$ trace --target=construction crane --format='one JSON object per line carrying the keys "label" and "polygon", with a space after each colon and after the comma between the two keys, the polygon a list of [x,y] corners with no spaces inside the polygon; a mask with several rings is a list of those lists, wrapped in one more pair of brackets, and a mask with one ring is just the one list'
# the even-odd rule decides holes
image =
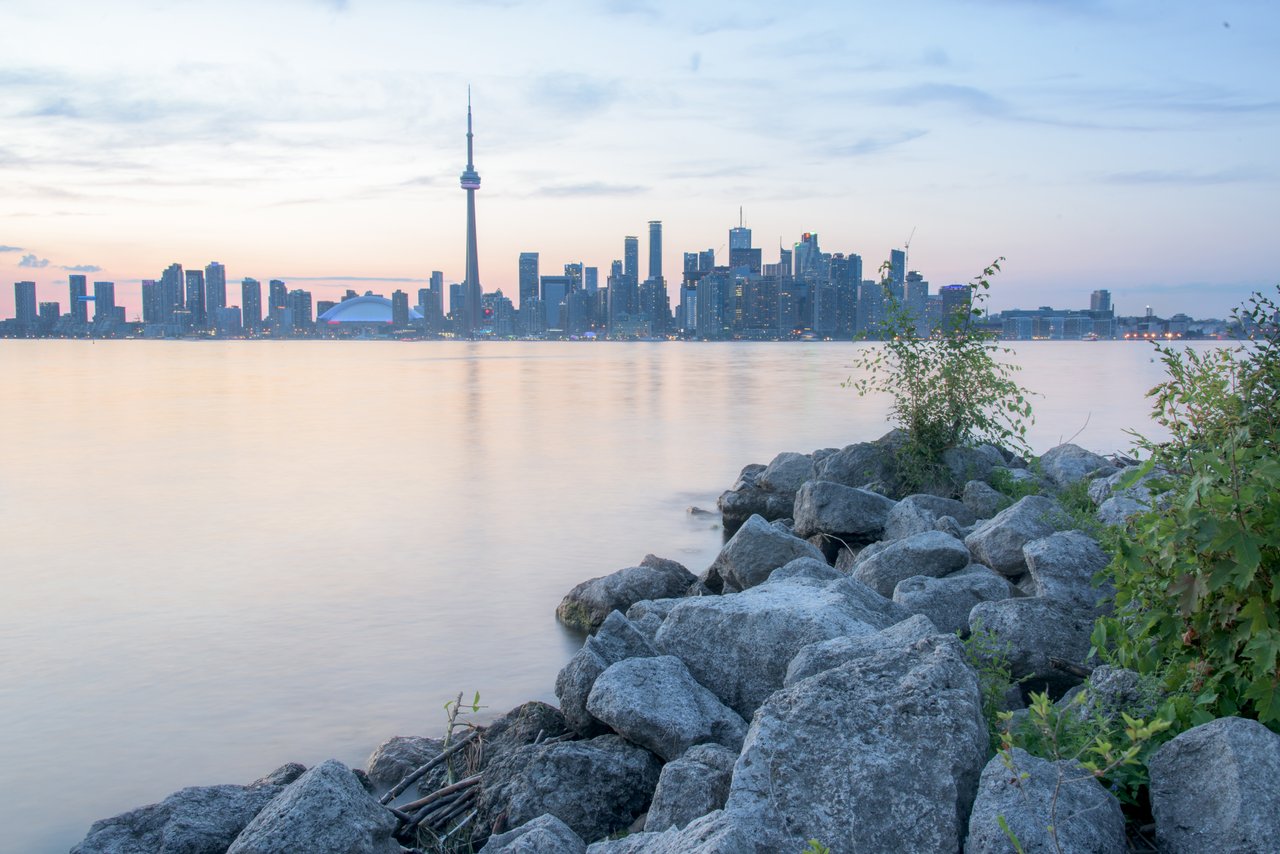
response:
{"label": "construction crane", "polygon": [[909,248],[917,227],[913,226],[910,234],[905,243],[904,248],[903,277],[904,275],[904,282],[906,274],[910,270],[909,265]]}

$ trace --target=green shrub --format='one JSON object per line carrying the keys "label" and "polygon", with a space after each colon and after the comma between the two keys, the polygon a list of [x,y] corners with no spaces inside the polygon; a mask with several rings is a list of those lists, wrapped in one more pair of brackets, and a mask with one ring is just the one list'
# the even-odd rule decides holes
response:
{"label": "green shrub", "polygon": [[966,660],[977,674],[983,712],[988,728],[992,755],[1001,740],[1004,729],[1003,714],[1007,695],[1016,683],[1013,679],[1009,659],[1009,644],[1000,640],[996,634],[982,625],[979,619],[969,636],[962,641]]}
{"label": "green shrub", "polygon": [[1027,453],[1025,435],[1032,414],[1027,391],[1012,378],[1017,367],[996,358],[1011,351],[1002,347],[980,325],[985,297],[1001,259],[997,259],[970,283],[970,310],[948,317],[926,337],[917,336],[917,319],[895,300],[890,300],[886,319],[880,330],[884,340],[877,346],[860,349],[852,364],[861,375],[846,381],[860,396],[882,392],[892,398],[890,420],[910,437],[898,452],[900,474],[909,487],[920,487],[939,482],[944,473],[941,452],[963,444],[989,442]]}
{"label": "green shrub", "polygon": [[1173,495],[1167,506],[1131,520],[1127,533],[1115,541],[1116,556],[1109,570],[1117,591],[1115,615],[1096,624],[1093,645],[1122,665],[1161,678],[1172,699],[1181,728],[1224,716],[1242,714],[1280,731],[1280,501],[1280,347],[1276,303],[1256,294],[1236,319],[1255,334],[1251,344],[1205,352],[1158,347],[1169,377],[1151,391],[1155,420],[1169,431],[1170,439],[1162,444],[1139,438],[1139,447],[1151,455],[1143,470],[1159,464],[1174,474]]}

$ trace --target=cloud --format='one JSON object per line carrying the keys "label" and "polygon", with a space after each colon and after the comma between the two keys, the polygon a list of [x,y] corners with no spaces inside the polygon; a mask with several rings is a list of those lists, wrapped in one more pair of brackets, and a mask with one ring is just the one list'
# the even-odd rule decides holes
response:
{"label": "cloud", "polygon": [[646,18],[650,20],[658,20],[663,16],[654,5],[643,0],[605,0],[604,9],[607,13],[615,15],[628,15]]}
{"label": "cloud", "polygon": [[769,27],[774,24],[776,19],[772,17],[748,17],[738,14],[732,14],[718,18],[706,20],[695,23],[692,30],[694,35],[701,36],[716,34],[722,32],[741,32],[759,30]]}
{"label": "cloud", "polygon": [[59,269],[80,273],[97,273],[103,269],[97,265],[59,265]]}
{"label": "cloud", "polygon": [[831,144],[824,148],[825,153],[835,156],[861,156],[873,154],[914,140],[926,135],[927,131],[919,129],[909,129],[895,134],[864,137],[848,144]]}
{"label": "cloud", "polygon": [[897,106],[952,105],[985,115],[1006,115],[1010,110],[1006,102],[984,90],[969,86],[938,83],[926,83],[913,86],[887,90],[881,94],[880,99],[883,103]]}
{"label": "cloud", "polygon": [[616,81],[596,79],[584,74],[570,73],[543,74],[531,83],[531,95],[545,107],[562,112],[580,115],[602,111],[619,99],[620,87]]}
{"label": "cloud", "polygon": [[0,245],[0,252],[20,252],[24,250],[20,247],[10,246],[6,245]]}
{"label": "cloud", "polygon": [[629,195],[635,195],[645,192],[650,188],[639,185],[633,185],[611,184],[603,182],[586,182],[577,184],[544,186],[537,189],[534,195],[557,197],[610,196]]}
{"label": "cloud", "polygon": [[689,70],[695,73],[699,71],[701,65],[702,59],[701,53],[696,51],[689,57]]}
{"label": "cloud", "polygon": [[1125,185],[1161,185],[1184,186],[1203,186],[1268,181],[1273,177],[1268,173],[1238,168],[1207,172],[1199,172],[1191,170],[1146,170],[1112,173],[1103,177],[1105,183]]}
{"label": "cloud", "polygon": [[48,259],[42,259],[33,254],[27,254],[23,256],[18,265],[19,267],[32,268],[42,268],[47,267],[50,263]]}

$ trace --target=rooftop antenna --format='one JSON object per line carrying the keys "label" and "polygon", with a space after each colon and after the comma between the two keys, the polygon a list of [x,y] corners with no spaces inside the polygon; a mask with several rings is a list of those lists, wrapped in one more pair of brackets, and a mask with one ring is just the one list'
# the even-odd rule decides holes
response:
{"label": "rooftop antenna", "polygon": [[740,206],[740,226],[738,227],[742,228],[743,226],[743,208],[744,207]]}

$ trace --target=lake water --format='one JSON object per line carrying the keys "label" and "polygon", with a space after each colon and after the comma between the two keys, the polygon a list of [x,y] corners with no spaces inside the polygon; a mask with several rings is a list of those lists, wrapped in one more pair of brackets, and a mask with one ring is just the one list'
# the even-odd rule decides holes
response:
{"label": "lake water", "polygon": [[[553,701],[554,676],[581,641],[554,622],[554,607],[573,584],[638,562],[648,551],[679,560],[697,574],[708,566],[722,542],[713,520],[685,513],[690,504],[710,508],[746,462],[766,462],[779,451],[841,446],[885,433],[886,400],[861,399],[842,387],[856,344],[0,341],[0,769],[0,851],[67,851],[94,820],[159,799],[181,786],[250,781],[289,760],[311,764],[332,756],[359,767],[376,744],[393,734],[440,734],[446,699],[478,691],[491,716],[531,698]],[[1017,358],[1023,384],[1040,393],[1031,442],[1039,452],[1066,438],[1103,452],[1128,448],[1124,428],[1147,425],[1146,390],[1162,376],[1148,346],[1120,342],[1024,344]]]}

